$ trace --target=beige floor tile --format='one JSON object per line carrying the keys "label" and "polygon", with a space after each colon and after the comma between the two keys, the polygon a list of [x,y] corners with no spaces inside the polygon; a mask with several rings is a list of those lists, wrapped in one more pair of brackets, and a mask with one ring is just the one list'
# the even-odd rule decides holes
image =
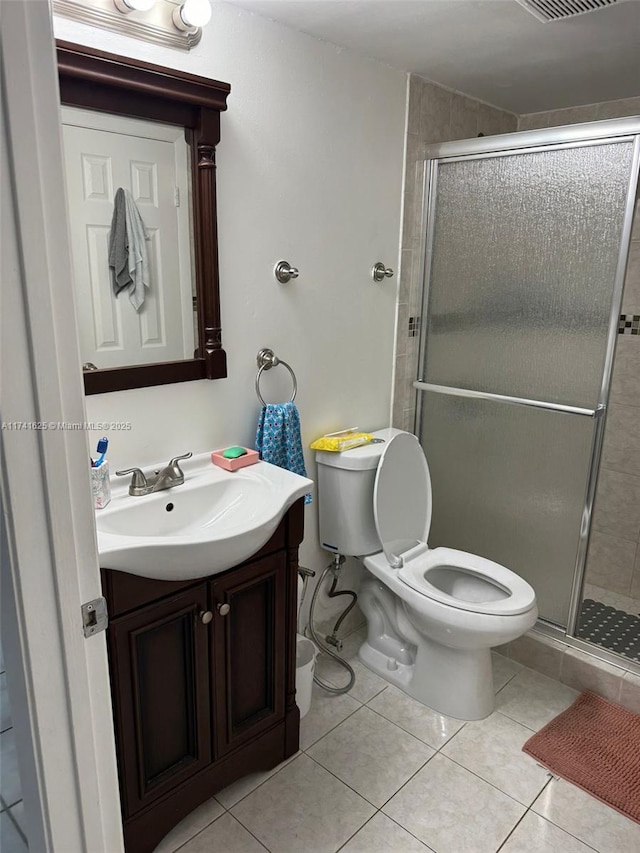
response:
{"label": "beige floor tile", "polygon": [[383,807],[382,811],[438,853],[494,853],[499,847],[525,812],[525,807],[441,754],[437,754]]}
{"label": "beige floor tile", "polygon": [[0,676],[0,732],[4,731],[12,726],[11,715],[7,685],[6,673],[2,673]]}
{"label": "beige floor tile", "polygon": [[532,670],[525,668],[512,679],[497,695],[496,709],[507,716],[536,731],[568,707],[579,694],[575,690]]}
{"label": "beige floor tile", "polygon": [[334,853],[375,813],[374,807],[306,755],[302,754],[234,807],[231,813],[273,853]]}
{"label": "beige floor tile", "polygon": [[496,711],[488,718],[481,721],[468,723],[443,747],[442,752],[450,758],[525,805],[530,805],[548,781],[549,774],[535,763],[531,757],[522,752],[522,746],[534,732]]}
{"label": "beige floor tile", "polygon": [[156,848],[154,853],[172,853],[199,833],[224,813],[224,808],[213,798],[207,801],[193,811],[171,830]]}
{"label": "beige floor tile", "polygon": [[0,850],[4,853],[27,853],[27,846],[6,811],[0,814]]}
{"label": "beige floor tile", "polygon": [[330,694],[314,684],[312,692],[312,697],[310,711],[300,722],[300,748],[305,750],[345,719],[360,707],[360,703],[347,694],[337,695]]}
{"label": "beige floor tile", "polygon": [[220,851],[224,853],[264,853],[265,847],[252,835],[229,813],[225,813],[192,839],[180,849],[180,853],[213,853],[213,851]]}
{"label": "beige floor tile", "polygon": [[499,853],[592,853],[593,848],[587,846],[563,830],[532,812],[528,812],[501,849]]}
{"label": "beige floor tile", "polygon": [[496,693],[500,691],[523,667],[521,664],[493,651],[491,655],[492,660],[492,664],[494,687]]}
{"label": "beige floor tile", "polygon": [[424,743],[366,707],[363,707],[318,742],[308,751],[308,755],[376,806],[380,807],[416,772],[431,758],[435,751]]}
{"label": "beige floor tile", "polygon": [[428,853],[429,848],[397,824],[379,812],[341,849],[340,853]]}
{"label": "beige floor tile", "polygon": [[388,686],[383,692],[367,703],[368,707],[436,749],[440,747],[456,733],[465,724],[461,721],[445,716],[436,712],[392,686]]}
{"label": "beige floor tile", "polygon": [[10,809],[11,815],[15,822],[17,823],[20,830],[24,836],[28,838],[26,817],[24,807],[24,801],[20,801]]}
{"label": "beige floor tile", "polygon": [[629,853],[640,850],[640,825],[625,817],[575,786],[561,779],[554,778],[543,791],[533,805],[533,810],[580,840],[602,853]]}
{"label": "beige floor tile", "polygon": [[0,794],[6,805],[10,806],[22,799],[20,778],[18,766],[14,729],[9,729],[0,734]]}
{"label": "beige floor tile", "polygon": [[225,809],[230,809],[238,802],[265,781],[284,767],[297,756],[300,752],[270,770],[260,772],[250,773],[233,783],[215,795],[215,799],[219,801]]}

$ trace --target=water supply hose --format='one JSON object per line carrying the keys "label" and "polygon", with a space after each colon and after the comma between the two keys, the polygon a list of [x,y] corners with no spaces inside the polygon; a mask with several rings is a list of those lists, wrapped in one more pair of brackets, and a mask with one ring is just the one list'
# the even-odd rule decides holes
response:
{"label": "water supply hose", "polygon": [[311,637],[320,650],[343,666],[349,672],[349,682],[344,687],[335,687],[325,682],[314,672],[313,681],[330,694],[338,695],[348,692],[355,682],[355,672],[349,663],[329,648],[318,636],[313,625],[313,619],[316,601],[321,587],[328,573],[333,570],[334,577],[328,594],[331,599],[345,594],[353,598],[348,606],[338,619],[334,627],[333,637],[344,619],[356,603],[357,597],[356,593],[352,591],[334,591],[337,584],[339,566],[344,562],[344,557],[336,555],[333,562],[325,568],[314,590],[310,606],[308,630]]}

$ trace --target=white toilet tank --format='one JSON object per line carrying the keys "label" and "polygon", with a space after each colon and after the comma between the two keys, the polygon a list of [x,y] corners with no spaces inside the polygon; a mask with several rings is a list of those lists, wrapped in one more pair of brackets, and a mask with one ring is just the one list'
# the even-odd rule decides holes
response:
{"label": "white toilet tank", "polygon": [[387,442],[395,435],[403,431],[393,428],[372,432],[375,438],[381,439],[381,443],[373,443],[342,452],[317,451],[318,479],[319,534],[321,546],[329,551],[349,556],[364,556],[378,552],[382,547],[376,531],[373,510],[373,491],[378,462]]}

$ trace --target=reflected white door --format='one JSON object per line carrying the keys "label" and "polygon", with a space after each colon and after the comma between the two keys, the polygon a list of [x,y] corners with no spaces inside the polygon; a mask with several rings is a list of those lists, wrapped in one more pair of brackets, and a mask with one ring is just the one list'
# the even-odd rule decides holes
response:
{"label": "reflected white door", "polygon": [[[194,344],[193,304],[190,268],[187,163],[187,152],[182,129],[70,108],[63,108],[63,134],[66,178],[80,343],[82,361],[104,368],[193,358]],[[136,311],[124,289],[116,298],[112,285],[108,261],[108,241],[116,190],[121,187],[130,190],[147,229],[150,282],[143,305]]]}

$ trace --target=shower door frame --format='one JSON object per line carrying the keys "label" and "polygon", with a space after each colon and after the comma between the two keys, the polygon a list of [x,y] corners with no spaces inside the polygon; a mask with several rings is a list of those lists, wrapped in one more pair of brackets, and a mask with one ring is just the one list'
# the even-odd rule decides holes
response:
{"label": "shower door frame", "polygon": [[[597,485],[613,364],[640,170],[640,116],[536,130],[428,145],[425,150],[422,220],[420,230],[424,243],[421,253],[423,291],[422,300],[422,317],[418,363],[418,377],[426,373],[427,318],[428,314],[439,164],[522,154],[626,142],[633,142],[632,162],[611,304],[604,366],[597,405],[591,409],[511,396],[438,385],[416,379],[413,383],[416,394],[427,391],[462,397],[506,403],[589,417],[595,420],[591,453],[566,629],[540,618],[535,626],[539,630],[592,653],[596,647],[598,656],[621,666],[621,656],[581,640],[575,636],[580,609],[594,500]],[[415,403],[415,434],[420,435],[422,423],[422,407]],[[624,667],[640,673],[640,666],[624,658]]]}

